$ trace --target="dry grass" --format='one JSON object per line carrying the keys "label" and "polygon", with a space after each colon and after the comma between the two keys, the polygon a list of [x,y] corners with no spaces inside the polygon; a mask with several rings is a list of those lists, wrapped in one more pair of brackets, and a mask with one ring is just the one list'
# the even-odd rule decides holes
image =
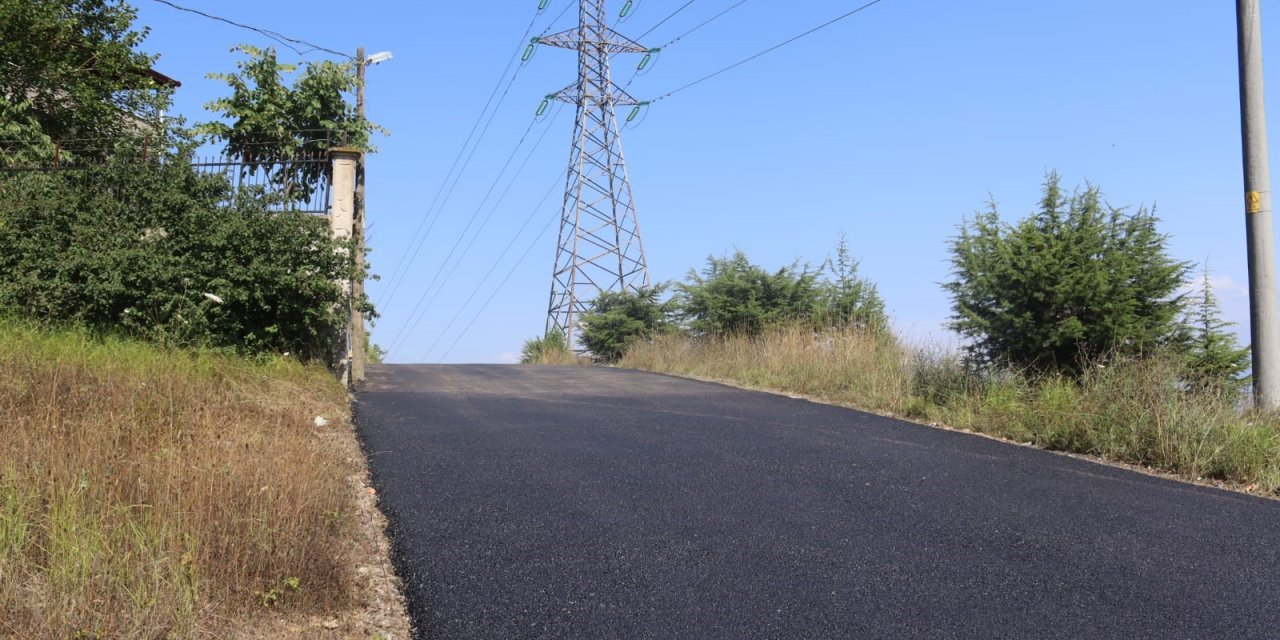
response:
{"label": "dry grass", "polygon": [[905,346],[889,333],[854,331],[816,334],[807,328],[784,327],[754,338],[740,337],[698,341],[682,335],[663,336],[632,346],[620,364],[625,367],[731,381],[744,385],[795,393],[873,411],[928,421],[1057,450],[1093,455],[1114,461],[1142,465],[1193,478],[1217,479],[1269,494],[1280,494],[1280,416],[1242,413],[1231,398],[1187,393],[1179,383],[1176,363],[1167,357],[1136,360],[1091,370],[1080,382],[1060,379],[1032,380],[1015,372],[980,378],[965,370],[956,355],[945,350]]}
{"label": "dry grass", "polygon": [[534,365],[554,365],[558,366],[581,365],[590,365],[590,359],[578,356],[573,352],[568,350],[549,350],[540,353],[527,364]]}
{"label": "dry grass", "polygon": [[659,335],[649,342],[635,344],[625,355],[619,366],[718,379],[727,379],[755,387],[783,390],[838,401],[857,399],[862,406],[879,411],[896,412],[902,410],[903,391],[910,382],[904,363],[906,354],[890,333],[851,331],[819,333],[805,327],[783,327],[756,337],[738,336],[715,340],[693,340],[679,334]]}
{"label": "dry grass", "polygon": [[341,608],[351,598],[348,571],[339,552],[350,527],[344,512],[351,503],[347,477],[359,473],[358,463],[335,457],[313,418],[324,415],[338,425],[347,412],[345,391],[323,371],[280,360],[252,363],[225,356],[167,351],[124,341],[94,341],[82,335],[0,323],[0,587],[0,637],[97,638],[224,637],[262,615]]}

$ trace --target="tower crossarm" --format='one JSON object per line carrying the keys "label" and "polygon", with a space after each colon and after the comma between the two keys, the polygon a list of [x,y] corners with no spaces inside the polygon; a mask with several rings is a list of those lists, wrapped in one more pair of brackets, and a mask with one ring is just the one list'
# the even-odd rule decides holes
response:
{"label": "tower crossarm", "polygon": [[555,93],[545,96],[549,99],[576,105],[581,101],[591,105],[602,106],[607,102],[612,105],[633,106],[647,104],[635,98],[614,83],[610,82],[612,89],[607,95],[599,96],[595,95],[581,96],[580,85],[575,83]]}
{"label": "tower crossarm", "polygon": [[568,30],[534,39],[535,43],[556,47],[577,50],[585,46],[604,51],[609,54],[626,53],[642,53],[649,52],[648,48],[608,28],[604,29],[602,37],[592,37],[598,35],[581,28],[576,27]]}

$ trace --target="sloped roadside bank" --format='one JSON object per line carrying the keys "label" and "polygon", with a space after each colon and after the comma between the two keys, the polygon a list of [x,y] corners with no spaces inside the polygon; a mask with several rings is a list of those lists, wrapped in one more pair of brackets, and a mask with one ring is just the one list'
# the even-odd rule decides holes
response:
{"label": "sloped roadside bank", "polygon": [[1280,416],[1241,411],[1229,397],[1184,392],[1176,383],[1179,364],[1171,358],[1155,357],[1125,361],[1088,371],[1080,381],[1052,378],[1037,381],[1015,374],[984,381],[974,379],[953,354],[904,343],[890,333],[852,330],[830,334],[820,341],[804,327],[782,327],[759,336],[701,340],[672,335],[632,345],[620,363],[621,367],[674,375],[800,397],[939,427],[978,434],[1186,481],[1268,497],[1280,497]]}
{"label": "sloped roadside bank", "polygon": [[0,637],[345,638],[408,637],[408,625],[388,568],[381,520],[367,487],[367,473],[350,425],[347,392],[324,371],[284,359],[249,360],[213,353],[174,350],[0,321],[0,521]]}

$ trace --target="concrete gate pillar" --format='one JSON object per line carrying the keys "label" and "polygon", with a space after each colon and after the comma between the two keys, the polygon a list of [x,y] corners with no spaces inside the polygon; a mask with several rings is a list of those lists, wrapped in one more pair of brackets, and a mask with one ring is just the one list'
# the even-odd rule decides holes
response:
{"label": "concrete gate pillar", "polygon": [[[332,167],[332,202],[330,206],[329,217],[331,232],[335,239],[350,240],[356,233],[356,204],[357,168],[362,152],[355,148],[338,147],[329,150]],[[345,329],[336,339],[335,350],[337,357],[340,377],[346,384],[350,385],[363,379],[363,342],[357,344],[356,336],[361,336],[364,332],[355,330],[358,324],[362,329],[363,318],[354,305],[350,305],[348,322]],[[343,290],[349,296],[353,292],[355,283],[348,280],[340,283]],[[358,362],[360,371],[356,371]]]}

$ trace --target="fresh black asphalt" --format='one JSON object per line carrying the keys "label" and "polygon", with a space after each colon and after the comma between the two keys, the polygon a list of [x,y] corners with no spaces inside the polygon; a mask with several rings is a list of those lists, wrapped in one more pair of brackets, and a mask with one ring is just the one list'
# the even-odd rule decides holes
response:
{"label": "fresh black asphalt", "polygon": [[397,568],[404,580],[417,633],[423,638],[753,639],[1146,638],[1280,638],[1280,502],[1183,484],[1024,447],[795,399],[658,375],[602,368],[390,365],[373,367],[357,399],[357,421],[382,504],[392,521]]}

